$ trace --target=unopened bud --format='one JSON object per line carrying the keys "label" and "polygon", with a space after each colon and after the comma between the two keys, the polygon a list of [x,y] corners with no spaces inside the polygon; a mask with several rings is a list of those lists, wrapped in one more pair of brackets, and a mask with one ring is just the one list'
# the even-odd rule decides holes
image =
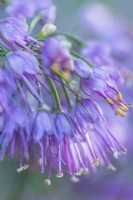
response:
{"label": "unopened bud", "polygon": [[56,31],[56,26],[52,24],[48,23],[50,24],[45,24],[42,29],[41,31],[41,35],[45,37],[49,35],[55,31]]}

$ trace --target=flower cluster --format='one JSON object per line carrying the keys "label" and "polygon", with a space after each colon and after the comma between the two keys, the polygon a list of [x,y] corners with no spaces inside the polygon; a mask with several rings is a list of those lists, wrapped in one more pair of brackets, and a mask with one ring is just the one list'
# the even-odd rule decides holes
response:
{"label": "flower cluster", "polygon": [[[111,54],[111,45],[101,42],[90,41],[86,45],[78,39],[68,34],[58,32],[53,24],[45,24],[39,34],[34,39],[28,31],[28,26],[24,18],[32,17],[39,12],[45,13],[39,19],[45,23],[53,21],[55,8],[50,0],[39,3],[35,0],[29,0],[25,5],[25,2],[13,0],[7,8],[8,13],[10,13],[10,17],[0,20],[0,50],[1,54],[0,69],[0,142],[1,146],[0,153],[0,158],[2,161],[7,152],[11,159],[18,154],[20,161],[20,167],[16,170],[20,172],[28,168],[31,159],[34,155],[35,162],[40,166],[42,174],[47,166],[48,172],[48,176],[46,183],[51,185],[51,175],[52,169],[56,171],[56,177],[62,177],[65,170],[71,175],[73,180],[82,174],[86,174],[91,170],[96,172],[99,164],[114,170],[116,169],[111,163],[109,154],[112,154],[116,158],[122,153],[126,153],[126,148],[122,145],[118,135],[110,126],[103,109],[101,107],[102,102],[109,104],[106,108],[110,113],[110,107],[113,111],[116,122],[119,116],[123,118],[130,109],[130,105],[122,95],[121,91],[124,86],[126,80],[124,75],[119,71],[120,65]],[[35,24],[35,17],[31,23],[33,31]],[[77,45],[79,45],[77,49],[73,48]]]}

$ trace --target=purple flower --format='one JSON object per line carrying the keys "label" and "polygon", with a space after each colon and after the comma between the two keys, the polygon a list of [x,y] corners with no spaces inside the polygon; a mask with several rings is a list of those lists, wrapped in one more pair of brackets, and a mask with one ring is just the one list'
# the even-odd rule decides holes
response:
{"label": "purple flower", "polygon": [[15,93],[16,86],[14,80],[10,74],[11,73],[7,73],[7,71],[3,69],[0,69],[0,112],[1,112],[7,107],[10,102],[11,104],[12,99],[12,95]]}
{"label": "purple flower", "polygon": [[37,80],[47,91],[48,89],[45,83],[45,82],[40,79],[39,74],[42,74],[41,70],[39,68],[39,64],[36,58],[32,55],[26,52],[21,51],[17,51],[13,53],[6,57],[5,62],[5,66],[7,70],[11,73],[15,80],[18,84],[19,86],[19,81],[20,79],[24,83],[26,87],[40,103],[44,103],[43,102],[38,93],[37,90],[39,90],[38,86],[36,82]]}
{"label": "purple flower", "polygon": [[2,43],[4,43],[6,47],[8,47],[12,49],[13,48],[15,48],[15,45],[22,45],[22,46],[26,44],[26,42],[30,41],[29,40],[28,29],[28,27],[25,21],[20,20],[13,18],[7,18],[3,20],[0,23],[0,41],[1,39]]}
{"label": "purple flower", "polygon": [[[105,119],[103,113],[101,109],[96,102],[86,99],[82,99],[84,100],[79,101],[75,108],[75,113],[76,121],[78,125],[79,129],[83,134],[88,135],[90,136],[92,144],[92,147],[97,149],[97,145],[98,145],[100,149],[101,149],[102,147],[104,152],[105,150],[104,144],[110,151],[114,153],[114,157],[115,156],[119,155],[120,152],[124,152],[124,148],[117,142],[117,140],[113,134],[108,130]],[[94,146],[93,144],[94,141]],[[101,153],[101,155],[100,158],[102,155]]]}
{"label": "purple flower", "polygon": [[55,68],[55,70],[59,68],[65,70],[67,69],[70,70],[73,68],[71,58],[69,51],[69,50],[65,45],[61,43],[61,41],[54,38],[50,38],[52,39],[46,39],[43,46],[42,53],[43,66],[46,67],[51,67]]}
{"label": "purple flower", "polygon": [[88,64],[87,64],[83,61],[79,59],[76,59],[74,62],[74,69],[76,73],[79,77],[89,79],[90,78],[92,74],[92,71],[89,65],[88,67]]}
{"label": "purple flower", "polygon": [[24,2],[20,0],[11,0],[9,6],[7,8],[7,12],[8,12],[10,16],[17,18],[27,18],[36,17],[34,16],[42,12],[42,17],[43,23],[48,23],[53,22],[56,16],[56,8],[54,4],[53,4],[51,0],[42,1],[34,0],[29,0],[25,2]]}
{"label": "purple flower", "polygon": [[115,73],[115,71],[109,71],[109,74],[107,73],[109,69],[108,68],[103,66],[104,67],[94,68],[93,69],[92,77],[89,79],[81,79],[80,81],[82,90],[85,94],[93,97],[93,99],[96,99],[100,97],[104,98],[109,105],[115,110],[116,114],[117,114],[123,117],[128,110],[128,105],[122,98],[122,96],[117,87],[117,86],[116,82],[123,81],[119,79],[115,81],[115,79],[113,81],[112,77],[114,78],[118,78],[120,76],[113,76],[112,72]]}
{"label": "purple flower", "polygon": [[32,3],[32,0],[27,0],[27,2],[18,0],[11,0],[6,10],[9,15],[16,18],[29,18],[34,17],[36,10],[34,3]]}
{"label": "purple flower", "polygon": [[21,171],[23,167],[24,167],[26,163],[23,163],[23,158],[27,162],[29,158],[29,154],[27,137],[26,132],[27,114],[25,109],[21,107],[17,106],[9,106],[11,107],[7,107],[7,108],[3,113],[4,120],[4,124],[1,136],[0,135],[0,139],[2,147],[0,152],[0,156],[1,160],[2,160],[9,146],[10,146],[10,154],[11,158],[17,153],[15,152],[19,152],[20,160],[20,168],[18,171],[20,170]]}
{"label": "purple flower", "polygon": [[108,43],[99,41],[91,41],[91,42],[89,41],[85,47],[81,50],[81,54],[87,58],[92,63],[97,66],[107,65],[108,64],[112,64],[113,58],[112,60],[111,54],[111,50],[112,50],[110,45]]}
{"label": "purple flower", "polygon": [[16,51],[18,47],[19,48],[23,48],[29,51],[29,52],[33,52],[33,51],[25,45],[28,43],[30,43],[30,39],[31,40],[35,42],[40,45],[40,43],[36,40],[29,36],[28,31],[28,26],[24,20],[17,19],[13,18],[6,18],[0,21],[0,42],[7,48],[13,51]]}
{"label": "purple flower", "polygon": [[112,49],[112,54],[118,59],[122,61],[128,60],[131,55],[132,47],[132,42],[131,44],[132,38],[132,31],[129,29],[128,24],[125,23],[116,16],[114,16],[114,14],[109,8],[109,7],[101,3],[95,3],[85,8],[84,13],[82,19],[83,19],[83,23],[85,26],[85,31],[87,30],[86,27],[88,27],[88,36],[90,33],[90,31],[96,36],[99,38],[106,40],[111,45]]}

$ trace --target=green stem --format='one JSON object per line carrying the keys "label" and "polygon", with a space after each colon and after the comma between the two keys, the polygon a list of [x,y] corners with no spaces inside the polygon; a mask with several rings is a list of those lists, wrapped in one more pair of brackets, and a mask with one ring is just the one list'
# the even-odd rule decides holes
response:
{"label": "green stem", "polygon": [[62,111],[62,109],[59,97],[57,90],[54,83],[51,78],[47,77],[48,83],[50,87],[54,100],[56,104],[56,107],[57,111]]}
{"label": "green stem", "polygon": [[39,39],[44,35],[40,32],[40,33],[34,38],[38,40]]}
{"label": "green stem", "polygon": [[29,29],[29,33],[31,34],[36,25],[41,19],[43,15],[41,14],[43,13],[39,13],[31,22]]}
{"label": "green stem", "polygon": [[71,55],[73,55],[73,56],[82,60],[90,66],[88,67],[93,67],[93,64],[87,61],[89,60],[86,59],[82,56],[76,52],[72,51],[70,51]]}
{"label": "green stem", "polygon": [[[42,94],[39,89],[37,91],[41,99],[43,99]],[[42,106],[42,105],[39,101],[38,103],[38,108],[41,108]],[[39,88],[40,86],[40,84],[37,80],[36,82],[38,86]]]}
{"label": "green stem", "polygon": [[[71,101],[70,96],[68,92],[68,90],[64,85],[63,83],[62,86],[64,93],[65,94],[68,106],[68,110],[70,111],[71,110],[73,106]],[[59,76],[58,76],[61,81],[64,82]]]}
{"label": "green stem", "polygon": [[5,55],[8,51],[1,43],[0,45],[0,51],[2,54],[2,51]]}
{"label": "green stem", "polygon": [[70,79],[66,79],[66,76],[65,78],[64,74],[61,69],[55,72],[55,73],[59,78],[64,80],[64,81],[67,85],[72,81]]}
{"label": "green stem", "polygon": [[63,35],[64,36],[75,43],[82,48],[82,47],[86,46],[85,45],[84,41],[83,41],[79,38],[78,37],[68,33],[62,32],[55,32],[46,37],[44,38],[51,37],[58,35]]}

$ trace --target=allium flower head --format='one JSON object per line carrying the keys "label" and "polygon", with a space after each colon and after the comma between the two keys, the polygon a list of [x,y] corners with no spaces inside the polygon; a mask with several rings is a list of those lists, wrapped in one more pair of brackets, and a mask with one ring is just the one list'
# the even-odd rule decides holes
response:
{"label": "allium flower head", "polygon": [[[126,153],[126,148],[121,144],[113,126],[110,128],[108,121],[104,115],[103,108],[101,110],[99,99],[108,103],[117,115],[124,117],[126,112],[129,110],[129,105],[123,97],[120,91],[124,86],[123,74],[119,72],[119,65],[111,55],[111,47],[106,43],[93,41],[84,45],[80,45],[82,42],[70,35],[57,32],[51,33],[56,30],[54,25],[50,27],[48,24],[43,27],[38,35],[34,38],[30,36],[26,22],[18,17],[31,17],[34,13],[44,12],[44,21],[53,19],[54,12],[50,10],[54,8],[51,1],[43,1],[29,0],[26,5],[22,2],[13,0],[10,5],[10,10],[12,14],[17,15],[18,18],[6,18],[0,21],[0,50],[3,56],[0,62],[1,66],[0,73],[0,143],[1,147],[0,152],[0,159],[3,160],[7,153],[12,159],[16,154],[20,159],[20,165],[16,172],[20,172],[28,168],[30,162],[32,167],[32,157],[35,164],[39,165],[43,174],[46,168],[48,169],[48,177],[45,182],[49,185],[51,184],[51,174],[53,170],[56,171],[56,176],[61,178],[66,171],[73,179],[83,174],[87,174],[90,170],[96,172],[99,164],[108,168],[115,170],[111,162],[109,154],[112,154],[116,158],[122,153]],[[74,51],[75,47],[72,44],[68,46],[69,39],[79,45],[78,52]],[[34,29],[38,16],[30,23]],[[19,12],[21,6],[26,9],[24,12]],[[26,12],[31,3],[33,7],[29,8],[29,13]],[[64,37],[58,37],[61,33]]]}

